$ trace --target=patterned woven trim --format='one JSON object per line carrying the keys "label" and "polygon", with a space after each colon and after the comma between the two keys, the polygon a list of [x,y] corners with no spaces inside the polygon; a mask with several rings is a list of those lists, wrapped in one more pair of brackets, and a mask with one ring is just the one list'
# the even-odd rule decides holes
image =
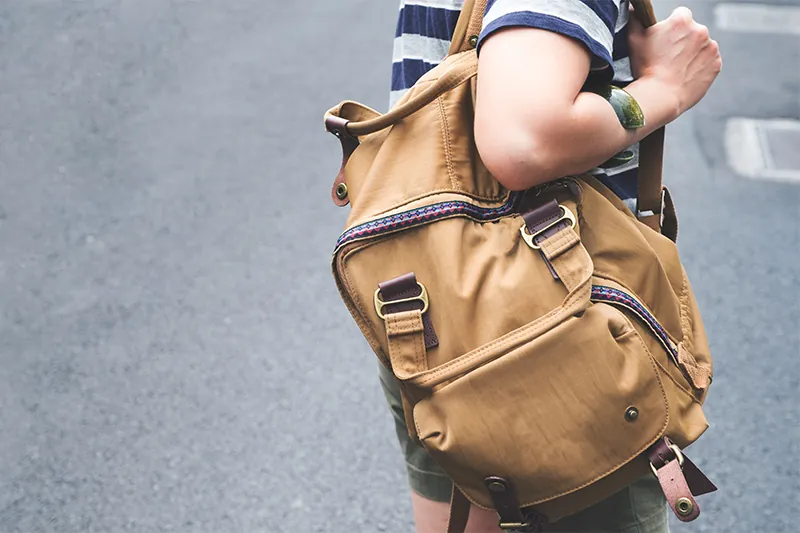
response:
{"label": "patterned woven trim", "polygon": [[593,285],[591,295],[593,301],[607,302],[614,305],[622,306],[634,313],[647,325],[656,336],[676,363],[678,358],[677,350],[673,345],[664,329],[657,320],[640,302],[630,295],[620,290],[605,286]]}
{"label": "patterned woven trim", "polygon": [[504,205],[492,208],[481,207],[465,201],[451,201],[438,203],[373,220],[356,226],[348,230],[339,237],[336,244],[337,249],[343,245],[353,241],[426,224],[436,220],[458,216],[463,216],[480,221],[489,221],[503,217],[513,212],[516,205],[522,194],[518,192],[512,192]]}

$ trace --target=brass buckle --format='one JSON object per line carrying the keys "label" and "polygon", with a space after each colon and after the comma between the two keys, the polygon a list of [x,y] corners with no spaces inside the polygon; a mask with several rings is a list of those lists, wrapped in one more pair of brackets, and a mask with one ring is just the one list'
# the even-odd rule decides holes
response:
{"label": "brass buckle", "polygon": [[[683,467],[684,461],[684,457],[681,450],[676,444],[673,443],[668,446],[674,453],[679,464],[679,466]],[[658,478],[657,470],[655,466],[650,461],[650,467],[654,475]]]}
{"label": "brass buckle", "polygon": [[498,527],[504,531],[525,533],[528,532],[536,532],[541,531],[542,525],[535,520],[531,520],[529,516],[525,516],[526,522],[499,522]]}
{"label": "brass buckle", "polygon": [[527,230],[527,224],[523,223],[522,227],[520,228],[520,232],[525,243],[531,248],[535,250],[539,250],[542,248],[539,245],[535,244],[534,239],[539,235],[555,226],[565,220],[569,220],[573,229],[576,227],[576,218],[570,209],[563,205],[558,204],[562,211],[562,216],[545,227],[532,234]]}
{"label": "brass buckle", "polygon": [[526,529],[531,527],[531,524],[527,523],[502,522],[501,522],[498,525],[500,529],[507,531],[518,531]]}
{"label": "brass buckle", "polygon": [[421,290],[421,292],[418,296],[386,302],[380,299],[380,288],[374,294],[374,303],[377,314],[382,320],[386,320],[386,316],[383,312],[383,308],[388,305],[391,305],[418,301],[422,302],[423,306],[421,313],[423,314],[428,310],[429,304],[428,294],[425,286],[418,282],[416,283]]}

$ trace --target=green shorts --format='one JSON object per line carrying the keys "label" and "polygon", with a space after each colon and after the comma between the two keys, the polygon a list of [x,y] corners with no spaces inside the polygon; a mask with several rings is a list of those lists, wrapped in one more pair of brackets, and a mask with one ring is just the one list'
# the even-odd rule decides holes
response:
{"label": "green shorts", "polygon": [[[667,503],[659,484],[654,476],[647,476],[598,504],[583,511],[552,524],[547,530],[552,532],[599,533],[669,533]],[[449,502],[453,483],[422,447],[409,437],[403,413],[399,385],[392,373],[380,365],[380,380],[394,418],[397,434],[405,459],[410,487],[416,493],[425,498],[440,502]]]}

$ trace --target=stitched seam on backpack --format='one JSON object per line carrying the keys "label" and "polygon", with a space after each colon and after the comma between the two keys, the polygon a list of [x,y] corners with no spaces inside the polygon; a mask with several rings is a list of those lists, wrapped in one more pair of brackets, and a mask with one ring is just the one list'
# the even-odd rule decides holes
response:
{"label": "stitched seam on backpack", "polygon": [[392,330],[391,336],[400,336],[408,334],[419,333],[423,331],[423,329],[412,323],[405,324],[397,324]]}
{"label": "stitched seam on backpack", "polygon": [[[378,213],[373,219],[378,219],[387,213],[394,210],[399,209],[412,203],[440,193],[452,193],[466,196],[470,199],[480,202],[485,202],[496,203],[501,201],[504,203],[509,200],[510,194],[505,194],[498,196],[481,196],[462,189],[456,193],[451,189],[443,188],[429,190],[421,194],[406,200],[399,204]],[[477,207],[484,208],[484,206],[475,205]],[[356,226],[359,224],[354,224],[351,228]],[[455,200],[458,201],[465,201],[463,200]],[[486,208],[491,209],[491,207]]]}
{"label": "stitched seam on backpack", "polygon": [[[350,257],[350,255],[376,243],[377,241],[373,241],[365,246],[356,248],[347,252],[341,259],[341,267],[339,270],[344,272],[344,276],[347,287],[347,292],[351,299],[352,304],[358,315],[354,319],[362,332],[372,332],[371,338],[367,340],[374,349],[373,342],[377,342],[377,347],[382,352],[380,342],[377,337],[365,312],[364,307],[357,293],[353,289],[353,283],[348,270],[345,266]],[[385,359],[391,367],[391,358],[387,353]]]}
{"label": "stitched seam on backpack", "polygon": [[[436,98],[439,98],[443,94],[449,91],[473,77],[477,72],[477,64],[470,67],[459,75],[454,77],[454,79],[448,82],[443,85],[439,94]],[[420,106],[410,114],[413,114],[431,103]],[[415,94],[405,103],[410,102],[419,95]],[[436,78],[437,81],[442,78]],[[454,62],[455,65],[458,62]],[[424,91],[420,91],[421,94]]]}
{"label": "stitched seam on backpack", "polygon": [[563,230],[558,232],[555,236],[545,241],[540,245],[548,260],[553,260],[580,242],[580,239],[574,231],[567,231]]}
{"label": "stitched seam on backpack", "polygon": [[436,99],[436,101],[441,120],[441,126],[445,158],[446,164],[451,185],[454,190],[461,190],[456,179],[454,166],[452,161],[451,138],[450,139],[449,125],[441,96]]}
{"label": "stitched seam on backpack", "polygon": [[[682,341],[686,349],[690,354],[693,350],[693,338],[692,334],[693,328],[692,320],[690,312],[687,275],[682,270],[682,285],[680,297],[680,306],[681,322],[683,338]],[[691,359],[694,359],[693,354]]]}
{"label": "stitched seam on backpack", "polygon": [[[567,254],[562,258],[560,255],[553,258],[552,265],[569,291],[579,288],[581,278],[587,274],[584,271],[586,263],[593,266],[591,257],[582,245],[579,249],[574,246],[581,242],[571,227],[564,232],[574,236],[577,242],[561,255]],[[578,269],[568,266],[577,262],[580,265]],[[591,271],[588,275],[591,276]]]}
{"label": "stitched seam on backpack", "polygon": [[392,357],[392,354],[397,354],[399,350],[398,342],[396,337],[390,336],[388,338],[389,352],[389,356],[390,362],[392,366],[392,370],[396,376],[399,369],[395,367],[396,362],[393,360],[397,357]]}
{"label": "stitched seam on backpack", "polygon": [[[437,76],[428,78],[424,77],[417,82],[415,86],[423,84],[427,84],[436,81],[440,79],[450,71],[448,70]],[[452,64],[447,68],[451,69],[453,68],[465,60],[469,59],[469,55],[465,55],[457,59],[452,62]],[[477,68],[477,65],[474,67]]]}
{"label": "stitched seam on backpack", "polygon": [[418,372],[422,370],[427,368],[426,359],[427,352],[424,339],[424,335],[419,333],[414,336],[415,345],[416,365],[415,372]]}
{"label": "stitched seam on backpack", "polygon": [[[657,359],[656,364],[667,377],[683,392],[692,399],[692,402],[699,403],[694,395],[685,385],[681,383],[670,373],[668,369],[663,366]],[[669,365],[672,366],[674,369],[674,365]]]}
{"label": "stitched seam on backpack", "polygon": [[416,316],[409,316],[404,318],[397,318],[392,321],[392,335],[400,335],[418,332],[422,332],[424,328],[420,320],[418,321]]}

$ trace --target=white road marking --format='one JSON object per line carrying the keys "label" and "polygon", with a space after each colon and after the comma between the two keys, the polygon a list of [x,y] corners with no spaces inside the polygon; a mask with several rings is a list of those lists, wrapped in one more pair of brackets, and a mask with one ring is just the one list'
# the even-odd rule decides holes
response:
{"label": "white road marking", "polygon": [[750,33],[791,34],[800,34],[800,6],[776,5],[749,3],[722,3],[716,5],[714,10],[715,24],[718,29]]}
{"label": "white road marking", "polygon": [[800,183],[800,168],[789,168],[777,166],[768,138],[768,134],[790,135],[800,137],[800,121],[783,119],[759,120],[740,118],[732,118],[727,122],[725,134],[725,145],[729,164],[735,171],[743,176],[755,179]]}

